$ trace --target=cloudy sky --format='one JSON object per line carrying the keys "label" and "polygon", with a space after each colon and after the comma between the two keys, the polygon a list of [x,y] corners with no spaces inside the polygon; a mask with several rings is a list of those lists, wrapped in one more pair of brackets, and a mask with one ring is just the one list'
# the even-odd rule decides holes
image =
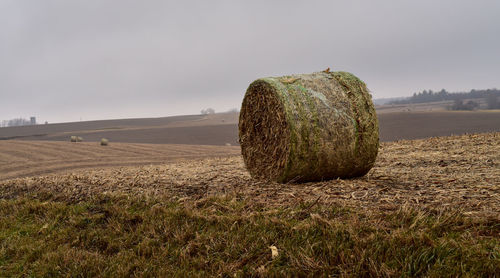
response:
{"label": "cloudy sky", "polygon": [[218,112],[240,107],[243,95],[250,82],[260,77],[313,72],[328,68],[352,72],[365,81],[375,98],[406,96],[424,89],[462,91],[478,88],[500,88],[500,1],[419,0],[361,1],[352,0],[338,1],[218,1],[58,0],[0,0],[0,120],[36,115],[39,122],[52,122],[139,117],[155,117],[185,114],[197,114],[203,108],[212,107]]}

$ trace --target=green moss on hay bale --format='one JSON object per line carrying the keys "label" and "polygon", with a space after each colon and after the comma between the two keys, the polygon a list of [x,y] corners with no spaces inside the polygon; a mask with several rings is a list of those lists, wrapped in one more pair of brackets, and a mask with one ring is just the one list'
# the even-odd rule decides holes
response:
{"label": "green moss on hay bale", "polygon": [[239,122],[239,134],[243,157],[248,170],[253,177],[283,182],[292,181],[309,181],[362,176],[372,168],[377,155],[379,143],[378,122],[372,100],[365,83],[350,73],[344,72],[317,72],[317,73],[265,78],[259,79],[250,84],[243,101]]}
{"label": "green moss on hay bale", "polygon": [[108,146],[109,142],[109,140],[105,138],[102,138],[100,142],[100,145],[103,146]]}

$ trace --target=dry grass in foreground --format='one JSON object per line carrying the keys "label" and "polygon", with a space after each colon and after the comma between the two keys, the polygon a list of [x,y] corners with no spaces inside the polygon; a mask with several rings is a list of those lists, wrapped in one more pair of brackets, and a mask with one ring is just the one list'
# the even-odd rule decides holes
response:
{"label": "dry grass in foreground", "polygon": [[[500,132],[390,143],[383,143],[375,168],[364,178],[301,184],[278,184],[252,180],[245,171],[240,156],[147,167],[127,167],[11,180],[0,182],[0,272],[1,276],[157,276],[176,275],[180,276],[285,275],[289,274],[308,275],[329,274],[343,276],[448,276],[494,277],[500,273]],[[272,258],[269,246],[277,247],[279,256]]]}

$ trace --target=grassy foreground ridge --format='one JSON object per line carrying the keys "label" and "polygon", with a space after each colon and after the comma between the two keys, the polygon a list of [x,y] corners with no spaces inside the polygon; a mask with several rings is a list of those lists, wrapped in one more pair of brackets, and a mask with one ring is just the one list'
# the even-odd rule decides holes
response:
{"label": "grassy foreground ridge", "polygon": [[[295,207],[276,209],[259,208],[233,197],[208,198],[184,204],[158,199],[123,196],[102,196],[92,200],[75,204],[24,198],[0,201],[0,273],[5,276],[51,277],[55,276],[110,277],[139,276],[143,277],[170,276],[243,275],[326,274],[362,276],[460,276],[483,277],[500,273],[500,223],[494,218],[469,218],[457,211],[446,210],[424,211],[407,207],[388,213],[374,213],[343,207],[318,205],[314,203],[302,203]],[[269,246],[277,246],[279,255],[273,259]]]}

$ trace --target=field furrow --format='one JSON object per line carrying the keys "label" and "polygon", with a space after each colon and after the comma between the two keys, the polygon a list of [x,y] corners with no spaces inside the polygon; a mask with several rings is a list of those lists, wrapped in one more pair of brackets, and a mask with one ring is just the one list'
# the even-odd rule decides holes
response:
{"label": "field furrow", "polygon": [[189,159],[234,155],[238,155],[240,151],[239,147],[213,146],[171,145],[115,143],[105,147],[93,142],[79,143],[35,141],[10,141],[0,141],[0,180],[75,170],[80,169],[158,164]]}

